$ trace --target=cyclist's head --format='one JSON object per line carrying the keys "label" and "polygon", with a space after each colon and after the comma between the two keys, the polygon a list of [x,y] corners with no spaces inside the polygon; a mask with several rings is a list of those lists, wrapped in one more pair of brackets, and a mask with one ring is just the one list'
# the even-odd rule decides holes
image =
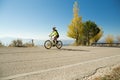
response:
{"label": "cyclist's head", "polygon": [[56,30],[56,27],[53,27],[53,30]]}

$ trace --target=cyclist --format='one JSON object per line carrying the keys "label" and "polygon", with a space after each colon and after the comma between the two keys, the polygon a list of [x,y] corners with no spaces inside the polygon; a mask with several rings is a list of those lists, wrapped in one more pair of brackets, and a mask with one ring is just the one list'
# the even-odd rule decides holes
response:
{"label": "cyclist", "polygon": [[58,37],[59,39],[59,34],[57,30],[56,31],[56,27],[51,28],[53,29],[52,33],[48,36],[53,37],[53,41],[56,45],[57,41]]}

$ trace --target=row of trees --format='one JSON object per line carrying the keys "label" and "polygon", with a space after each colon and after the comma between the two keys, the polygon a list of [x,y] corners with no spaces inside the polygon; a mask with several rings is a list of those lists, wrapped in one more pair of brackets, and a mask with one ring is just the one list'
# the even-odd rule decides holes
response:
{"label": "row of trees", "polygon": [[76,1],[73,6],[73,10],[74,16],[71,23],[68,27],[68,29],[67,36],[72,38],[75,39],[75,45],[89,45],[93,42],[96,42],[102,37],[103,33],[102,29],[99,27],[98,27],[96,23],[89,20],[90,21],[82,22],[82,18],[80,15],[80,18],[78,14],[79,10],[79,7],[77,1]]}

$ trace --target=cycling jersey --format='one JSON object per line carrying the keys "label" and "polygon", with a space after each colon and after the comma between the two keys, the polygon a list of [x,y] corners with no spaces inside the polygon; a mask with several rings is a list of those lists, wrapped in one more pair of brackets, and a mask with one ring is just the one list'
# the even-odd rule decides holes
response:
{"label": "cycling jersey", "polygon": [[55,30],[50,34],[51,38],[53,35],[53,37],[58,36],[59,38],[59,32],[58,34],[57,30]]}

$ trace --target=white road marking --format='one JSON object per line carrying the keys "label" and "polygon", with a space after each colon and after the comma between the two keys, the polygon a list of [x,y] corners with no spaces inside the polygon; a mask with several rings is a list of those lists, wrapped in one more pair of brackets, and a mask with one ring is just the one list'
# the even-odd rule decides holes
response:
{"label": "white road marking", "polygon": [[88,61],[86,61],[74,64],[62,66],[60,67],[52,68],[44,70],[43,70],[32,72],[20,74],[18,74],[11,76],[0,78],[0,80],[8,80],[16,78],[25,76],[29,75],[38,74],[45,72],[53,71],[56,70],[68,68],[80,65],[85,64],[92,62],[95,62],[104,60],[116,57],[120,56],[120,55],[117,55],[113,56],[105,57],[101,58]]}

